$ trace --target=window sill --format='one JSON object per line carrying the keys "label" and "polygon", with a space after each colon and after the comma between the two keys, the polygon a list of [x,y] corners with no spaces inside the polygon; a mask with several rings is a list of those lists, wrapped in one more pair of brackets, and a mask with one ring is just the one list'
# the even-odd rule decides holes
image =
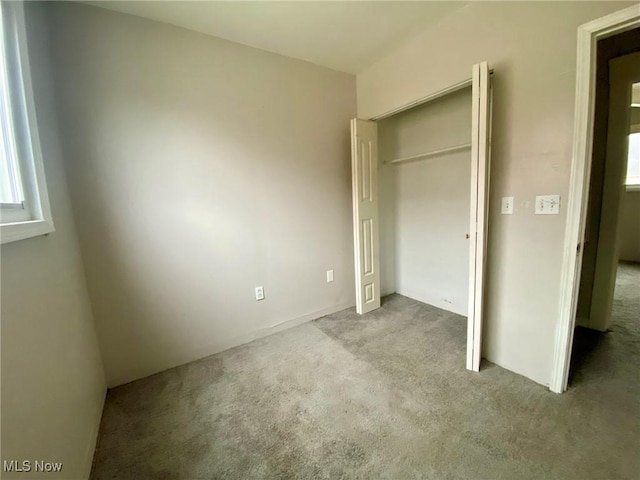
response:
{"label": "window sill", "polygon": [[54,225],[51,221],[41,220],[34,220],[25,222],[9,223],[0,225],[0,243],[4,244],[33,237],[49,234],[55,231]]}
{"label": "window sill", "polygon": [[637,184],[633,185],[625,185],[625,188],[627,192],[640,192],[640,184]]}

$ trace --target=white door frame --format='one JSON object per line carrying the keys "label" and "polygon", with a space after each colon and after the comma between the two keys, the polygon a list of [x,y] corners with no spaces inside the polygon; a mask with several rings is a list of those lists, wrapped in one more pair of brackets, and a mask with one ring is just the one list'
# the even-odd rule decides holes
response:
{"label": "white door frame", "polygon": [[567,388],[580,278],[587,208],[592,156],[595,98],[597,41],[636,28],[640,26],[640,5],[634,5],[625,9],[587,23],[578,27],[577,50],[575,115],[570,186],[568,197],[567,217],[561,271],[559,310],[553,364],[549,389],[554,392],[562,394]]}
{"label": "white door frame", "polygon": [[[358,142],[355,134],[358,127],[367,127],[367,123],[383,119],[468,87],[472,87],[473,125],[472,153],[471,160],[472,165],[470,219],[470,237],[469,294],[469,309],[467,325],[467,348],[466,365],[468,370],[479,371],[481,356],[482,334],[482,320],[484,300],[484,279],[487,242],[487,230],[489,183],[490,143],[492,102],[490,84],[490,77],[493,72],[488,66],[487,61],[473,66],[472,77],[433,93],[366,120],[353,119],[351,123],[354,233],[356,276],[356,308],[358,313],[364,313],[380,306],[380,299],[377,297],[377,306],[370,308],[364,308],[361,277],[362,271],[360,263],[361,254],[359,250],[362,243],[359,232],[358,204],[360,188],[357,181]],[[375,281],[379,284],[379,274]],[[374,237],[377,242],[377,229]]]}

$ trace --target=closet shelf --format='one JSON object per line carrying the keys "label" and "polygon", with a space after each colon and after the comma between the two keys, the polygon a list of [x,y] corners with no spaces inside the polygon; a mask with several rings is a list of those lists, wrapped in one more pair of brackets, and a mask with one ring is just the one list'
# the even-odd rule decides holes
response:
{"label": "closet shelf", "polygon": [[432,151],[416,155],[398,158],[385,162],[387,164],[395,164],[425,159],[444,154],[451,153],[464,150],[471,148],[471,143],[468,143],[460,145],[454,146]]}

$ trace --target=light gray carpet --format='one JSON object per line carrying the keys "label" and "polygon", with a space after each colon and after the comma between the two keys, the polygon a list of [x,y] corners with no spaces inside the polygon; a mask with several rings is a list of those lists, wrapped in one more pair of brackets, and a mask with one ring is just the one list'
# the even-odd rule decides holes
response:
{"label": "light gray carpet", "polygon": [[93,479],[380,479],[604,479],[638,479],[640,475],[640,266],[622,265],[611,333],[576,337],[577,352],[571,390],[560,396],[529,380],[485,362],[479,375],[465,371],[465,318],[398,295],[385,298],[381,309],[361,317],[351,309],[109,391],[92,475]]}

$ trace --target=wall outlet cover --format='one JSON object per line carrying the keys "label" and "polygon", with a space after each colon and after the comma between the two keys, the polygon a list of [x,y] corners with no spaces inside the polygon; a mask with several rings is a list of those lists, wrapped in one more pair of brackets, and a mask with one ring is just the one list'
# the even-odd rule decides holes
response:
{"label": "wall outlet cover", "polygon": [[330,283],[334,281],[334,271],[332,270],[328,270],[326,273],[327,284],[328,283]]}
{"label": "wall outlet cover", "polygon": [[259,286],[255,288],[255,296],[257,301],[264,300],[265,297],[264,292],[264,288],[261,286]]}
{"label": "wall outlet cover", "polygon": [[514,197],[502,197],[501,209],[501,213],[504,214],[513,214],[514,210]]}

